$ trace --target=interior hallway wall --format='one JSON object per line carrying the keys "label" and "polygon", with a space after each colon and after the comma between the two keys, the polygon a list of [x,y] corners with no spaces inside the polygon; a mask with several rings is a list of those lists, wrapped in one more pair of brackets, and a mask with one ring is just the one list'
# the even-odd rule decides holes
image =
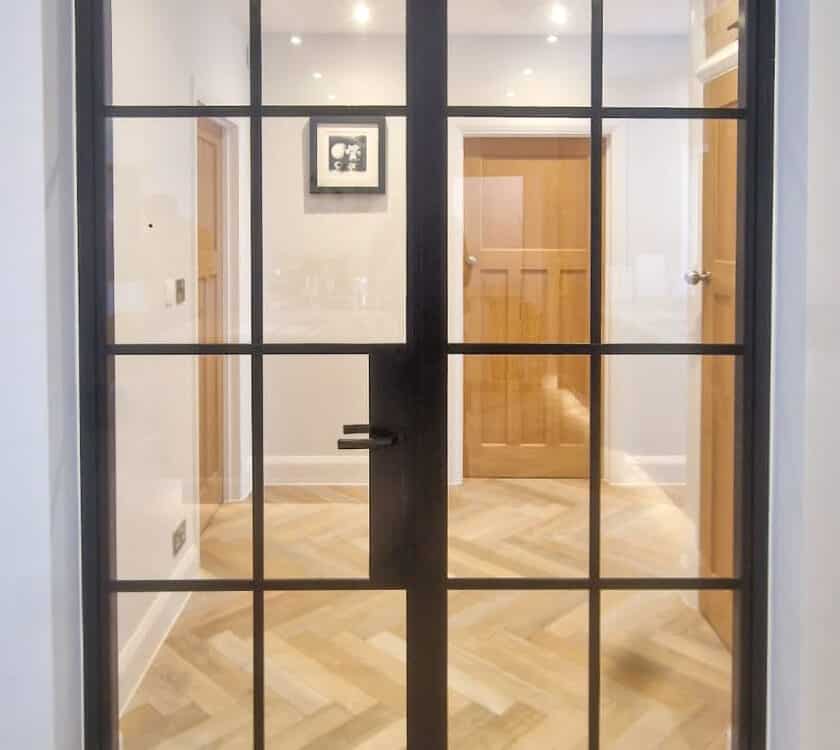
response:
{"label": "interior hallway wall", "polygon": [[73,109],[72,3],[61,0],[36,0],[6,7],[0,31],[0,85],[6,94],[0,134],[5,145],[0,185],[0,223],[3,227],[2,255],[6,268],[0,279],[0,295],[6,356],[0,392],[0,474],[3,478],[3,542],[0,546],[0,578],[4,599],[0,636],[3,646],[0,656],[0,747],[45,750],[79,750],[82,745],[82,707],[76,349],[76,296]]}
{"label": "interior hallway wall", "polygon": [[837,334],[840,305],[837,293],[840,263],[836,249],[837,222],[834,201],[840,187],[840,159],[837,155],[835,125],[840,114],[835,85],[840,73],[835,31],[840,25],[840,6],[832,0],[778,0],[777,152],[775,274],[770,620],[770,745],[773,750],[834,750],[840,726],[836,705],[837,676],[840,672],[840,599],[837,595],[836,557],[840,526],[837,488],[840,481],[834,449],[840,412],[837,384],[840,380],[840,339]]}
{"label": "interior hallway wall", "polygon": [[[118,120],[113,127],[114,242],[115,248],[114,306],[117,339],[122,342],[195,342],[198,316],[196,221],[197,210],[196,123],[194,119]],[[198,387],[195,357],[158,358],[120,358],[116,370],[117,569],[121,578],[188,578],[197,576],[199,556],[198,453]],[[247,4],[216,0],[147,1],[112,0],[113,101],[124,104],[248,103],[249,89],[247,50]],[[183,594],[126,595],[119,599],[120,703],[125,705],[163,635],[187,599]],[[250,142],[247,121],[234,121],[229,131],[238,165],[238,236],[231,239],[238,248],[238,288],[229,290],[229,308],[238,306],[226,325],[229,341],[248,341],[250,314]],[[243,368],[238,389],[228,394],[229,413],[250,416],[250,378]],[[250,465],[250,429],[241,431],[241,444],[233,446],[241,465]],[[185,279],[185,303],[175,306],[167,295],[167,283]],[[176,556],[172,551],[172,533],[183,520],[187,526],[186,544]],[[245,471],[238,488],[228,488],[232,500],[248,495],[250,479]],[[227,358],[228,382],[236,382],[234,358]]]}

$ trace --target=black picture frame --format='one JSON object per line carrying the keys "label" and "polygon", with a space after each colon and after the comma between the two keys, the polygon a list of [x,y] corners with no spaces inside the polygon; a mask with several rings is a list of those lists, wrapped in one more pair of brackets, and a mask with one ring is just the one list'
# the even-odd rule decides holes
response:
{"label": "black picture frame", "polygon": [[[387,129],[385,117],[343,116],[332,117],[320,116],[309,118],[309,191],[313,194],[384,194],[386,190],[387,150]],[[324,126],[346,126],[350,128],[376,128],[378,143],[375,147],[378,158],[377,184],[373,186],[367,185],[322,185],[318,162],[319,129]]]}

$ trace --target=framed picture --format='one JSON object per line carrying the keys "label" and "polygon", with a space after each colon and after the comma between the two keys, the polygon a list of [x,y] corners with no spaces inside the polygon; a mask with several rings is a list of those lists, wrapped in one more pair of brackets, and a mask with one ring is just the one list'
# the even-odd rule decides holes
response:
{"label": "framed picture", "polygon": [[310,119],[310,193],[384,193],[386,180],[386,124],[384,118],[347,117],[314,117]]}

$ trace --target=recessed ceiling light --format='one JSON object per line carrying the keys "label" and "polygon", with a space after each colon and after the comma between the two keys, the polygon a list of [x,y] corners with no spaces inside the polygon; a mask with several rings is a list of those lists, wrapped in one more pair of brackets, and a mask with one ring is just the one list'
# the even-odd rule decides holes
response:
{"label": "recessed ceiling light", "polygon": [[560,4],[556,4],[552,6],[550,17],[553,22],[559,25],[565,25],[568,20],[568,11],[566,7]]}
{"label": "recessed ceiling light", "polygon": [[333,101],[336,99],[336,95],[332,93],[329,93],[327,98],[328,98],[329,101]]}
{"label": "recessed ceiling light", "polygon": [[322,79],[324,75],[320,72],[318,72],[317,71],[312,73],[312,75],[313,79],[318,80]]}
{"label": "recessed ceiling light", "polygon": [[512,90],[508,90],[505,95],[509,98],[511,98],[515,97],[516,93]]}
{"label": "recessed ceiling light", "polygon": [[533,68],[527,67],[522,71],[522,72],[524,76],[528,77],[533,76],[534,72]]}
{"label": "recessed ceiling light", "polygon": [[557,36],[553,34],[549,35],[548,35],[546,39],[547,43],[551,44],[555,44],[558,40]]}
{"label": "recessed ceiling light", "polygon": [[290,43],[294,46],[301,46],[303,42],[302,38],[298,35],[294,35],[290,37]]}
{"label": "recessed ceiling light", "polygon": [[359,24],[365,24],[369,22],[371,15],[370,8],[364,3],[359,3],[354,7],[353,14],[353,20]]}

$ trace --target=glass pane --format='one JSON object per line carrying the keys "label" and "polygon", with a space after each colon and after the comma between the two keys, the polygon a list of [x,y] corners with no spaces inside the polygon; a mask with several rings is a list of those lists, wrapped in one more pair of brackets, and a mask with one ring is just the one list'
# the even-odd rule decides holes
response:
{"label": "glass pane", "polygon": [[398,750],[406,747],[406,648],[405,593],[400,591],[361,591],[357,592],[315,591],[267,593],[265,601],[266,748],[270,750],[312,749],[323,750]]}
{"label": "glass pane", "polygon": [[249,35],[249,4],[247,0],[112,0],[104,5],[109,8],[112,93],[113,104],[122,105],[240,105],[249,103],[250,95],[248,55]]}
{"label": "glass pane", "polygon": [[588,121],[491,118],[454,118],[449,120],[449,261],[449,341],[477,343],[577,343],[589,341],[590,196],[590,145]]}
{"label": "glass pane", "polygon": [[[704,107],[704,86],[729,71],[735,79],[733,100],[737,100],[737,78],[740,0],[604,0],[604,104],[610,106]],[[705,100],[705,106],[729,106]]]}
{"label": "glass pane", "polygon": [[738,125],[736,121],[616,120],[606,122],[605,224],[604,337],[611,342],[735,343],[740,261],[737,255],[737,177]]}
{"label": "glass pane", "polygon": [[591,98],[590,64],[591,60],[591,0],[564,0],[560,3],[541,0],[518,0],[515,4],[495,0],[448,0],[448,96],[450,106],[587,106]]}
{"label": "glass pane", "polygon": [[453,577],[572,577],[588,575],[589,451],[589,361],[587,357],[487,356],[451,356],[449,368],[449,574]]}
{"label": "glass pane", "polygon": [[116,343],[210,343],[247,341],[250,337],[250,195],[249,126],[246,120],[186,119],[141,119],[111,120],[113,135],[112,173],[113,177],[114,332]]}
{"label": "glass pane", "polygon": [[403,0],[262,0],[263,101],[267,104],[296,105],[404,105],[406,100],[405,4]]}
{"label": "glass pane", "polygon": [[253,748],[253,595],[241,592],[199,593],[168,592],[117,594],[120,739],[121,750],[150,750],[154,748]]}
{"label": "glass pane", "polygon": [[649,592],[629,591],[602,593],[601,718],[601,747],[611,750],[636,750],[640,748],[731,748],[733,643],[731,626],[732,596],[730,592]]}
{"label": "glass pane", "polygon": [[265,575],[272,578],[367,578],[369,571],[369,451],[338,451],[337,441],[345,424],[365,424],[369,422],[367,356],[271,356],[264,359],[265,541]]}
{"label": "glass pane", "polygon": [[453,750],[482,750],[486,748],[515,748],[519,750],[575,750],[586,747],[588,722],[588,593],[573,591],[458,591],[449,593],[449,739],[448,746]]}
{"label": "glass pane", "polygon": [[115,358],[115,385],[116,565],[119,579],[248,578],[252,573],[250,360],[244,357],[126,356]]}
{"label": "glass pane", "polygon": [[405,342],[406,254],[406,166],[405,117],[380,121],[368,118],[322,118],[318,124],[303,118],[274,118],[264,120],[264,335],[266,342],[395,343]]}
{"label": "glass pane", "polygon": [[602,573],[609,577],[729,577],[733,575],[735,504],[735,359],[730,357],[636,356],[611,356],[604,360],[604,477],[602,485]]}

